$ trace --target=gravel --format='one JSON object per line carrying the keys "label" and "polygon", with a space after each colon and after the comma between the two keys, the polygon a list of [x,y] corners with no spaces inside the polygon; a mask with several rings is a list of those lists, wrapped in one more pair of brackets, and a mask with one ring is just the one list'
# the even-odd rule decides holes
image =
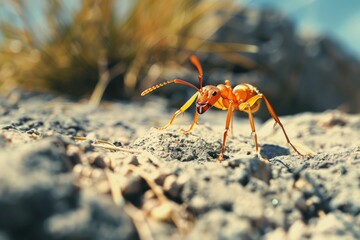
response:
{"label": "gravel", "polygon": [[[226,113],[212,109],[201,117],[199,125],[189,134],[182,134],[179,129],[188,127],[192,120],[191,114],[184,114],[167,130],[160,131],[152,127],[164,124],[170,119],[172,111],[167,111],[165,100],[149,98],[149,102],[106,103],[96,108],[64,98],[45,94],[16,91],[0,99],[0,239],[135,239],[140,238],[171,239],[302,239],[306,238],[317,239],[329,238],[360,239],[360,115],[350,115],[335,110],[318,113],[303,113],[281,118],[290,138],[302,151],[311,152],[312,156],[300,157],[288,146],[280,128],[273,128],[273,119],[264,123],[256,121],[262,156],[269,158],[269,163],[265,164],[257,158],[248,120],[237,116],[234,120],[234,129],[228,138],[224,161],[218,163],[215,159],[219,154]],[[95,145],[96,138],[104,140],[122,148],[116,151]],[[86,137],[86,141],[74,141],[74,136]]]}

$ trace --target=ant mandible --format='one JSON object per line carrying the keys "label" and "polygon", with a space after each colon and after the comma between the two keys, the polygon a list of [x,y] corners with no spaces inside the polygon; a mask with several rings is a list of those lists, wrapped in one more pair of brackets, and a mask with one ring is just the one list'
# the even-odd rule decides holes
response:
{"label": "ant mandible", "polygon": [[142,91],[141,96],[143,96],[159,88],[171,83],[183,84],[193,88],[197,91],[178,111],[176,111],[169,123],[158,129],[162,130],[167,128],[172,125],[176,117],[187,110],[196,99],[196,111],[193,122],[188,130],[181,130],[186,133],[191,131],[198,122],[199,115],[204,113],[213,106],[222,110],[227,110],[227,115],[224,134],[223,132],[222,150],[216,161],[221,161],[224,155],[226,139],[228,134],[230,124],[232,120],[234,110],[237,110],[247,112],[255,142],[256,151],[260,160],[267,161],[267,159],[263,158],[260,154],[259,146],[256,133],[253,115],[260,108],[260,99],[263,99],[271,116],[275,121],[275,125],[279,124],[284,134],[288,144],[300,155],[303,156],[290,141],[288,136],[282,124],[270,103],[267,99],[264,94],[260,93],[256,87],[246,83],[240,84],[232,88],[229,80],[225,80],[225,84],[220,84],[216,86],[209,85],[202,87],[203,77],[203,71],[200,62],[196,56],[191,56],[190,60],[197,69],[199,74],[198,77],[200,89],[188,82],[178,79],[169,80]]}

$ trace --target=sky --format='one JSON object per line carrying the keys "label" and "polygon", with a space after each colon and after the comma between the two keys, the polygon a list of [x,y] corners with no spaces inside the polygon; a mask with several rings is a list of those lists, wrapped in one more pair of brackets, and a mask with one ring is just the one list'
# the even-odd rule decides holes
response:
{"label": "sky", "polygon": [[[338,41],[345,51],[357,58],[360,59],[360,0],[346,0],[342,1],[336,0],[234,0],[237,2],[251,8],[271,7],[279,10],[294,23],[299,34],[304,33],[309,33],[321,35],[327,35]],[[41,22],[45,20],[41,16],[41,7],[43,4],[42,0],[30,0],[33,7],[31,16],[37,16],[31,19],[36,22],[41,26]],[[16,20],[13,16],[17,13],[6,7],[6,2],[0,1],[0,22],[10,18]],[[66,0],[61,0],[68,6],[68,10],[77,6],[76,1]],[[117,10],[122,11],[129,9],[128,5],[127,7],[121,7]],[[133,0],[123,1],[120,3],[127,5],[126,2],[133,2]]]}

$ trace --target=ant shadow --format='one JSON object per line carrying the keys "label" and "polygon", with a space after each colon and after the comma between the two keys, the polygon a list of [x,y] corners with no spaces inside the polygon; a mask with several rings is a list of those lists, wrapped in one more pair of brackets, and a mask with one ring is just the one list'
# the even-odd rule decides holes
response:
{"label": "ant shadow", "polygon": [[[264,144],[261,149],[260,152],[261,156],[271,160],[271,159],[279,156],[290,155],[290,153],[289,149],[276,145],[268,144]],[[277,162],[284,166],[290,172],[292,172],[292,169],[286,164],[280,160],[275,159],[275,162]]]}
{"label": "ant shadow", "polygon": [[267,144],[263,144],[260,150],[260,152],[261,156],[268,159],[271,159],[275,157],[287,155],[290,155],[290,153],[289,149],[282,147],[281,147],[277,145]]}

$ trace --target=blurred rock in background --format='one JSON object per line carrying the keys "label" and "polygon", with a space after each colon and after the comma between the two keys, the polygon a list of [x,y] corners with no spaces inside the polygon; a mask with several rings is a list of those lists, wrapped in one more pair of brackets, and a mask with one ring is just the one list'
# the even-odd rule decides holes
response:
{"label": "blurred rock in background", "polygon": [[[225,79],[229,79],[233,85],[246,82],[254,85],[269,98],[277,111],[280,115],[289,114],[305,111],[322,111],[337,108],[347,112],[360,112],[360,61],[346,53],[338,43],[327,37],[297,36],[292,23],[280,13],[274,10],[242,10],[217,31],[214,37],[214,41],[223,43],[239,42],[257,45],[260,50],[255,54],[242,54],[245,58],[231,53],[221,53],[201,54],[204,70],[209,77],[207,84],[215,85],[224,82]],[[264,118],[270,117],[263,108],[258,115]],[[176,87],[174,95],[178,96],[177,92],[182,90]]]}
{"label": "blurred rock in background", "polygon": [[270,98],[276,105],[276,109],[282,114],[289,114],[304,111],[323,111],[327,109],[340,108],[345,111],[356,112],[360,111],[360,62],[343,51],[339,44],[326,37],[303,37],[296,34],[292,23],[278,12],[273,10],[246,10],[237,15],[220,29],[215,38],[219,42],[241,41],[259,46],[259,53],[247,56],[257,63],[255,70],[241,76],[238,72],[244,71],[234,64],[233,73],[234,71],[233,81],[240,82],[248,79],[256,83],[260,90]]}

